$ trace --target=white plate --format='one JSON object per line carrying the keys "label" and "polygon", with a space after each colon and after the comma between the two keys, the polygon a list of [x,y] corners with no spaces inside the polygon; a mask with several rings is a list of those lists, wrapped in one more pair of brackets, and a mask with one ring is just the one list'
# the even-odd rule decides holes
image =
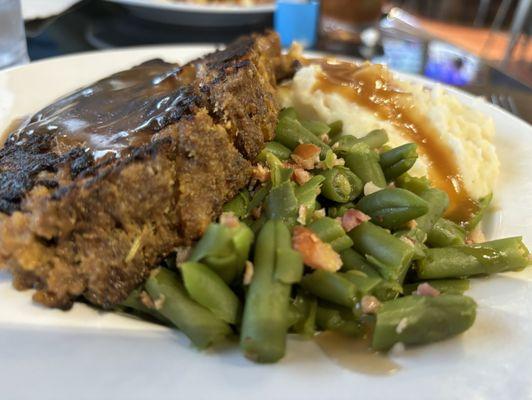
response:
{"label": "white plate", "polygon": [[[343,369],[325,356],[314,343],[290,339],[287,356],[277,365],[256,365],[243,358],[236,347],[214,352],[200,353],[190,347],[186,338],[174,331],[111,313],[97,311],[79,303],[69,312],[46,309],[31,303],[31,292],[18,292],[12,289],[7,274],[0,274],[0,390],[2,399],[172,399],[334,399],[491,399],[495,400],[532,398],[532,381],[529,373],[532,366],[532,270],[474,281],[470,294],[479,302],[478,317],[474,327],[462,336],[436,344],[409,350],[392,358],[402,367],[395,375],[383,377],[356,373]],[[33,112],[62,95],[108,74],[153,57],[161,57],[171,61],[185,61],[209,51],[213,47],[154,47],[101,52],[52,59],[0,72],[0,131],[13,118]],[[497,191],[498,210],[490,216],[488,229],[491,237],[524,235],[526,244],[532,245],[532,156],[532,129],[526,123],[487,103],[457,90],[452,90],[462,101],[492,117],[497,129],[496,143],[501,161],[502,178]]]}
{"label": "white plate", "polygon": [[131,12],[140,17],[152,21],[178,25],[205,27],[222,27],[248,25],[257,24],[268,20],[271,16],[275,9],[275,4],[244,6],[219,4],[205,5],[181,2],[170,0],[105,0],[107,1],[121,4],[131,10]]}
{"label": "white plate", "polygon": [[52,0],[54,1],[46,0],[21,0],[22,12],[24,20],[42,19],[47,18],[60,14],[71,7],[75,4],[81,0]]}

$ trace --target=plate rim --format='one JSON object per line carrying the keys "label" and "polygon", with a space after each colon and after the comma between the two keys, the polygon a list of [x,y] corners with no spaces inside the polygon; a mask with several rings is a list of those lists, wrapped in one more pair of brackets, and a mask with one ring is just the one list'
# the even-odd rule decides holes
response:
{"label": "plate rim", "polygon": [[252,14],[273,13],[276,7],[275,3],[263,5],[242,6],[234,5],[203,5],[182,3],[177,1],[176,2],[164,1],[157,2],[142,0],[104,0],[108,2],[121,4],[125,6],[131,6],[148,8],[162,10],[168,10],[178,12],[200,13],[223,14]]}
{"label": "plate rim", "polygon": [[[223,48],[224,43],[213,43],[206,42],[202,43],[191,43],[156,45],[144,45],[105,49],[98,49],[82,52],[46,58],[30,62],[26,64],[13,66],[0,70],[0,76],[6,76],[13,71],[30,68],[47,63],[51,63],[60,62],[65,59],[88,58],[102,54],[144,52],[156,52],[170,49],[175,52],[181,49],[188,51],[208,52]],[[529,129],[532,125],[504,109],[489,102],[481,96],[475,95],[460,88],[443,83],[421,75],[398,71],[392,68],[389,69],[400,79],[431,86],[439,86],[452,93],[468,98],[469,101],[483,101],[490,107],[502,113],[507,117]],[[308,51],[304,53],[311,56],[330,56],[351,62],[361,61],[356,58],[328,53]],[[136,0],[104,0],[107,1],[138,1]]]}

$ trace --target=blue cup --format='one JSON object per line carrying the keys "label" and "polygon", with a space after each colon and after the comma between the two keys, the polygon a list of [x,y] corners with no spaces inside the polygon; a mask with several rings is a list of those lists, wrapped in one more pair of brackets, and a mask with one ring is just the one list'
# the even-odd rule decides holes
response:
{"label": "blue cup", "polygon": [[276,9],[274,17],[274,25],[275,29],[279,34],[281,38],[281,42],[284,47],[290,46],[293,41],[297,41],[302,44],[304,48],[312,47],[316,44],[319,15],[319,0],[278,0],[276,3]]}

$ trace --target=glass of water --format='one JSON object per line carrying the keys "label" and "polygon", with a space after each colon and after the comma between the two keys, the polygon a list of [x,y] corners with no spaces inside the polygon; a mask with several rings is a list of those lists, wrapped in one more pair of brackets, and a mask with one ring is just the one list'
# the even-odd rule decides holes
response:
{"label": "glass of water", "polygon": [[22,17],[20,0],[0,0],[0,69],[25,63],[29,61],[26,42],[23,18]]}

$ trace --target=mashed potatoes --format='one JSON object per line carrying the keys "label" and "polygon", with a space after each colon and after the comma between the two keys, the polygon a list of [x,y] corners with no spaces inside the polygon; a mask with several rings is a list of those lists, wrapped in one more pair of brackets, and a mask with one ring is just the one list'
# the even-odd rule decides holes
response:
{"label": "mashed potatoes", "polygon": [[[494,126],[492,120],[458,101],[457,99],[438,86],[431,90],[412,84],[393,79],[393,85],[412,95],[412,105],[416,112],[425,116],[441,140],[439,142],[448,147],[461,175],[465,187],[473,199],[479,199],[492,192],[499,172],[499,164],[492,141],[494,133]],[[394,124],[392,120],[380,117],[375,111],[334,92],[325,92],[316,86],[318,76],[322,71],[320,64],[312,64],[299,70],[292,81],[279,90],[280,101],[284,107],[293,106],[303,118],[319,119],[328,123],[338,120],[343,121],[345,134],[362,137],[372,130],[381,128],[387,130],[390,140],[390,145],[394,146],[413,141],[406,131]],[[428,155],[422,155],[410,172],[416,176],[428,175],[433,167],[433,162]]]}

